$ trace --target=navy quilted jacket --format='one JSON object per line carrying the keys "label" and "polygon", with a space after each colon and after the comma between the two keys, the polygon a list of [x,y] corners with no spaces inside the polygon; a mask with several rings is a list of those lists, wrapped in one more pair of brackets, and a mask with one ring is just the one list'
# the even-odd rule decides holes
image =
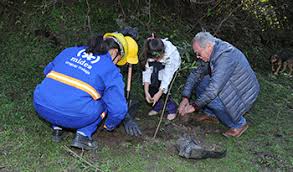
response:
{"label": "navy quilted jacket", "polygon": [[255,74],[245,56],[241,51],[230,44],[226,42],[216,38],[216,43],[214,47],[213,51],[210,57],[210,62],[208,63],[201,62],[199,66],[191,72],[186,82],[182,95],[185,97],[190,97],[192,92],[193,88],[197,86],[202,78],[209,73],[209,68],[211,77],[209,86],[208,86],[203,94],[198,96],[195,102],[200,108],[206,105],[218,96],[223,103],[227,111],[230,115],[234,121],[238,121],[239,117],[249,110],[256,99],[259,93],[260,87],[257,79]]}

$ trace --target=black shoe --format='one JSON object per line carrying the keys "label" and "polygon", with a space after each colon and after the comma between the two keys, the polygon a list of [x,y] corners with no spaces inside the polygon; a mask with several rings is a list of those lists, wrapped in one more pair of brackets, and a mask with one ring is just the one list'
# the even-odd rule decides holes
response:
{"label": "black shoe", "polygon": [[97,148],[98,147],[96,142],[92,139],[86,136],[84,136],[78,133],[76,133],[76,135],[72,142],[71,146],[74,147],[87,150],[93,150]]}
{"label": "black shoe", "polygon": [[52,137],[52,141],[57,142],[57,143],[61,141],[63,138],[62,136],[64,132],[61,130],[57,129],[53,129]]}

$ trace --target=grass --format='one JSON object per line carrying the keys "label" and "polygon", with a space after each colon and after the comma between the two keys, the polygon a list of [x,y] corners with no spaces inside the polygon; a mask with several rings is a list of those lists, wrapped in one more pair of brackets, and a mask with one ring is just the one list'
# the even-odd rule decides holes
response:
{"label": "grass", "polygon": [[[205,142],[210,144],[220,143],[227,148],[227,156],[223,159],[189,160],[178,157],[172,146],[176,139],[165,139],[159,136],[155,141],[147,137],[138,140],[125,136],[119,140],[120,138],[111,137],[112,133],[103,134],[109,137],[103,140],[97,132],[96,136],[100,145],[99,150],[84,152],[68,148],[73,136],[72,132],[61,144],[52,143],[51,138],[51,132],[48,124],[39,119],[32,106],[32,94],[35,87],[44,78],[42,71],[45,65],[55,57],[62,47],[56,47],[47,40],[33,35],[33,29],[41,27],[42,22],[52,30],[61,35],[65,33],[64,46],[74,45],[78,40],[85,40],[85,34],[80,34],[75,37],[65,32],[69,31],[78,33],[80,29],[77,25],[83,25],[84,11],[81,9],[85,6],[81,5],[73,8],[56,8],[51,11],[43,7],[38,10],[45,10],[45,15],[34,14],[28,18],[24,17],[20,19],[23,24],[22,28],[10,29],[4,25],[6,20],[1,20],[1,39],[6,41],[1,41],[0,86],[0,171],[136,171],[268,171],[288,171],[293,170],[293,129],[292,106],[293,102],[292,83],[292,78],[283,75],[274,77],[259,69],[257,75],[261,85],[261,93],[256,103],[248,117],[252,124],[246,133],[239,139],[226,139],[218,133],[211,132],[204,135]],[[116,24],[111,20],[106,22],[107,18],[114,18],[115,14],[113,12],[105,14],[109,17],[97,17],[94,23],[95,31],[115,30]],[[137,117],[141,118],[140,124],[149,122],[154,128],[157,124],[158,118],[147,119],[143,117],[147,109],[144,104]],[[133,84],[133,90],[137,90],[139,99],[143,98],[140,81],[138,78]],[[179,75],[174,88],[179,88],[184,82],[184,75]],[[94,12],[94,14],[104,14],[102,8]],[[64,24],[65,30],[60,30],[60,23]],[[172,135],[173,133],[161,132],[161,135]],[[123,136],[121,126],[117,132]],[[219,125],[215,127],[221,130],[226,129]],[[68,13],[77,15],[67,16]],[[180,92],[174,94],[179,97]],[[117,141],[113,145],[112,140]],[[103,26],[99,27],[104,22]]]}

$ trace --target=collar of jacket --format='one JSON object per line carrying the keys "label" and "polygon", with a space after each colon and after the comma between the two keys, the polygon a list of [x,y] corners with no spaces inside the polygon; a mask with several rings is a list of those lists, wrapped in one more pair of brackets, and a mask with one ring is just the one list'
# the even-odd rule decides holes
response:
{"label": "collar of jacket", "polygon": [[[166,62],[166,59],[164,54],[163,58],[158,61],[159,62],[163,64],[167,63]],[[151,62],[153,62],[157,60],[150,58],[146,61]]]}
{"label": "collar of jacket", "polygon": [[212,52],[210,56],[210,58],[209,62],[212,63],[214,61],[215,57],[214,58],[215,54],[215,53],[218,47],[219,41],[220,40],[216,39]]}
{"label": "collar of jacket", "polygon": [[213,61],[216,61],[221,55],[222,54],[226,52],[232,51],[234,47],[230,44],[227,42],[223,41],[220,39],[216,38],[215,44],[212,52],[210,57],[210,61],[208,62],[213,63],[215,62]]}

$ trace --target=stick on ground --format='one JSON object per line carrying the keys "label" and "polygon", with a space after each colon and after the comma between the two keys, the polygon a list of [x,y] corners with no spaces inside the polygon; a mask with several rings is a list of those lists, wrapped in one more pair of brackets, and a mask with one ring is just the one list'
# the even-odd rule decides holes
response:
{"label": "stick on ground", "polygon": [[171,90],[174,82],[176,78],[179,71],[179,69],[178,69],[175,74],[172,80],[168,91],[166,97],[164,104],[163,109],[161,113],[160,119],[155,132],[153,138],[154,139],[155,139],[161,124],[165,110],[166,106],[170,93]]}

